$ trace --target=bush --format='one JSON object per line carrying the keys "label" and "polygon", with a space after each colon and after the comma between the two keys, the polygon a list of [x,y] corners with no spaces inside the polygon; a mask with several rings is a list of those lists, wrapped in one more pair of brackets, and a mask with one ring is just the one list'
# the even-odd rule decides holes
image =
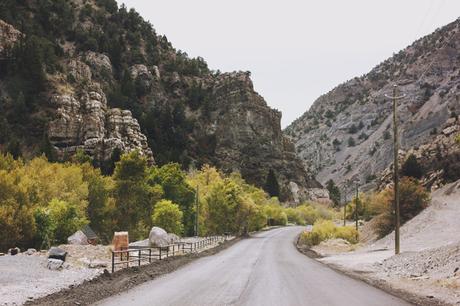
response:
{"label": "bush", "polygon": [[337,227],[332,221],[328,220],[320,220],[315,223],[311,232],[304,232],[301,234],[299,242],[308,246],[313,246],[317,245],[323,241],[330,239],[340,238],[354,244],[358,242],[358,233],[355,228],[351,226],[341,227]]}
{"label": "bush", "polygon": [[183,231],[183,223],[182,225],[183,214],[178,205],[168,200],[161,200],[156,203],[152,217],[152,221],[153,225],[157,226],[162,228],[169,233],[173,233],[179,235],[181,235]]}
{"label": "bush", "polygon": [[349,147],[353,147],[357,144],[356,143],[353,137],[349,137],[348,141],[348,145]]}
{"label": "bush", "polygon": [[[400,221],[401,225],[414,217],[424,209],[427,207],[430,199],[429,193],[423,188],[417,180],[407,177],[403,177],[400,183]],[[375,229],[379,236],[382,237],[390,233],[394,228],[394,210],[393,206],[394,192],[393,187],[382,192],[381,197],[385,210],[378,218],[375,225]]]}

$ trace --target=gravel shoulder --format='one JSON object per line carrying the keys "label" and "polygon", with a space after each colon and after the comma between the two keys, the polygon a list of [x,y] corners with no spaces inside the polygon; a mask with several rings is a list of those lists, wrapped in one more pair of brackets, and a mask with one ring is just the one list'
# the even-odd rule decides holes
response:
{"label": "gravel shoulder", "polygon": [[120,270],[112,274],[105,272],[94,278],[87,280],[82,283],[41,298],[27,302],[25,305],[54,305],[58,306],[69,305],[89,305],[103,299],[127,290],[148,281],[176,270],[185,265],[199,258],[213,255],[227,248],[236,243],[240,239],[232,239],[221,244],[213,248],[207,249],[199,253],[193,253],[180,256],[166,258],[161,261],[157,260],[148,265]]}
{"label": "gravel shoulder", "polygon": [[299,248],[301,252],[311,257],[316,257],[318,261],[346,274],[364,281],[391,293],[407,298],[413,303],[420,305],[460,305],[460,218],[460,181],[447,185],[433,193],[431,205],[420,214],[405,224],[401,229],[401,246],[402,251],[400,255],[394,255],[394,233],[374,242],[370,238],[370,244],[362,246],[353,251],[342,250],[333,243],[321,245],[310,250]]}

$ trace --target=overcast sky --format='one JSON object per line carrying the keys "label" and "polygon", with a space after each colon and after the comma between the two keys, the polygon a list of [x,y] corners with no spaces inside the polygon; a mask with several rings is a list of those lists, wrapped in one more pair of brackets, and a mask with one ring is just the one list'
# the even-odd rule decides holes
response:
{"label": "overcast sky", "polygon": [[282,125],[286,126],[308,109],[315,99],[346,80],[363,74],[382,61],[419,38],[460,17],[460,0],[318,0],[314,1],[302,0],[165,0],[123,0],[127,7],[134,7],[143,17],[151,22],[159,34],[165,34],[175,47],[186,52],[192,57],[201,56],[206,60],[211,69],[224,71],[251,70],[255,88],[266,100],[271,107],[281,110],[283,114]]}

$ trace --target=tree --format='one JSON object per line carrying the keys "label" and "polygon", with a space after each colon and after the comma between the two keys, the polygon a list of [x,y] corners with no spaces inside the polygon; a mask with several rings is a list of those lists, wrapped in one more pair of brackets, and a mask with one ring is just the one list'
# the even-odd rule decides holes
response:
{"label": "tree", "polygon": [[326,184],[326,189],[328,190],[331,201],[332,200],[334,207],[336,207],[340,205],[341,195],[339,188],[338,188],[335,183],[331,178]]}
{"label": "tree", "polygon": [[353,147],[357,144],[356,143],[353,137],[349,137],[348,141],[348,145],[349,147]]}
{"label": "tree", "polygon": [[280,189],[276,175],[273,169],[270,169],[267,176],[264,190],[272,197],[279,197],[280,193]]}
{"label": "tree", "polygon": [[173,233],[179,235],[183,234],[183,223],[182,225],[183,214],[178,205],[169,200],[161,200],[156,203],[152,217],[152,222],[154,226],[157,226],[162,228],[169,233]]}
{"label": "tree", "polygon": [[116,212],[114,217],[116,222],[116,228],[119,230],[127,230],[132,239],[136,239],[145,237],[150,229],[153,205],[161,198],[161,189],[156,186],[152,186],[147,183],[147,160],[137,150],[132,152],[122,155],[121,159],[116,165],[114,176],[114,193],[116,200]]}
{"label": "tree", "polygon": [[175,163],[170,163],[160,167],[152,167],[149,174],[148,181],[150,185],[158,185],[162,187],[163,191],[163,197],[173,202],[178,204],[183,214],[184,230],[186,235],[193,235],[194,231],[195,215],[195,210],[194,206],[195,200],[195,191],[187,182],[186,174],[182,171],[179,164]]}
{"label": "tree", "polygon": [[421,165],[419,164],[415,155],[411,154],[406,160],[402,166],[401,168],[401,172],[402,176],[413,177],[411,178],[421,179],[423,176],[424,172]]}

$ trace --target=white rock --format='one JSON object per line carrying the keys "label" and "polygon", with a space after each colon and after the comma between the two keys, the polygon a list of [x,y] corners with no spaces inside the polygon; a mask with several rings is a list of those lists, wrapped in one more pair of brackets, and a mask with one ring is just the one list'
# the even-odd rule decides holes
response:
{"label": "white rock", "polygon": [[54,259],[50,258],[47,263],[47,268],[51,270],[58,270],[62,268],[64,263],[63,261],[58,259]]}
{"label": "white rock", "polygon": [[152,228],[149,235],[149,240],[150,246],[160,246],[158,247],[167,246],[169,243],[168,236],[167,232],[163,229],[159,227],[152,227]]}

